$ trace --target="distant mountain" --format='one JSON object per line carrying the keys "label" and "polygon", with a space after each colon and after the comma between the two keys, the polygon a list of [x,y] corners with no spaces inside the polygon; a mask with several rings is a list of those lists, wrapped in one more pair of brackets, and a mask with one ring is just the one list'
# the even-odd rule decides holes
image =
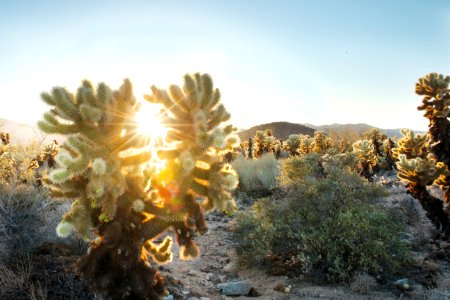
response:
{"label": "distant mountain", "polygon": [[328,134],[329,133],[333,131],[339,131],[337,132],[348,131],[352,131],[358,134],[362,134],[370,129],[376,127],[366,124],[362,123],[354,124],[340,124],[334,123],[334,124],[315,126],[317,125],[307,124],[303,124],[316,130],[322,131]]}
{"label": "distant mountain", "polygon": [[[316,126],[314,125],[305,123],[304,125],[312,128],[316,130],[323,131],[328,134],[333,131],[341,132],[344,131],[354,132],[358,134],[362,134],[372,128],[376,128],[383,132],[385,132],[388,137],[401,137],[400,128],[392,129],[384,129],[369,125],[364,123],[350,124],[339,124],[335,123],[333,124]],[[425,132],[421,131],[413,130],[417,133],[423,134]]]}
{"label": "distant mountain", "polygon": [[34,126],[0,118],[0,132],[5,132],[10,134],[11,142],[12,143],[24,145],[29,144],[33,142],[42,142],[46,144],[49,143],[55,139],[59,141],[59,142],[63,140],[62,136],[58,135],[50,135],[46,134],[39,130],[38,126]]}
{"label": "distant mountain", "polygon": [[242,141],[248,140],[248,138],[253,137],[257,131],[264,131],[267,129],[271,129],[274,135],[277,139],[281,139],[286,140],[290,134],[303,134],[313,136],[315,130],[311,128],[304,125],[291,123],[287,122],[272,122],[274,123],[261,124],[239,132],[238,133]]}
{"label": "distant mountain", "polygon": [[[386,133],[388,137],[401,137],[400,128],[394,129],[383,129],[363,123],[353,124],[339,124],[335,123],[333,124],[316,126],[316,125],[306,123],[304,124],[298,124],[287,122],[272,122],[274,123],[261,124],[239,132],[238,134],[243,142],[250,137],[254,137],[257,130],[263,131],[270,128],[276,138],[286,140],[290,134],[304,134],[312,136],[314,135],[314,131],[323,131],[328,134],[332,132],[353,132],[360,135],[372,128],[376,128]],[[414,132],[423,134],[424,131],[416,131]]]}

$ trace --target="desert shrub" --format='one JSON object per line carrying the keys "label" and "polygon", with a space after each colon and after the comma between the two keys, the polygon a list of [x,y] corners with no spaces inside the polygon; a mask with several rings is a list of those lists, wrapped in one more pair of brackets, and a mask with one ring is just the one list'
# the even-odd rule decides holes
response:
{"label": "desert shrub", "polygon": [[352,281],[350,285],[350,289],[354,292],[361,294],[365,294],[376,288],[377,284],[377,283],[376,279],[372,276],[364,272],[358,274],[356,274]]}
{"label": "desert shrub", "polygon": [[276,185],[277,181],[277,177],[279,174],[279,164],[273,153],[266,153],[257,159],[247,159],[243,157],[239,157],[231,163],[233,167],[239,175],[239,188],[244,191],[254,191],[258,190],[263,191],[267,191],[273,189]]}
{"label": "desert shrub", "polygon": [[3,264],[0,264],[0,299],[47,299],[45,292],[40,286],[36,286],[31,280],[32,272],[32,262],[28,259],[24,259],[14,267],[16,268],[10,268]]}
{"label": "desert shrub", "polygon": [[[71,205],[64,201],[56,201],[50,198],[47,191],[42,188],[37,188],[27,184],[23,184],[13,187],[0,184],[0,260],[5,262],[16,259],[20,259],[27,256],[44,241],[59,241],[55,231],[56,226],[64,212]],[[74,238],[66,242],[77,243]]]}
{"label": "desert shrub", "polygon": [[34,183],[34,171],[28,168],[32,159],[29,153],[34,151],[34,146],[25,148],[21,147],[12,144],[0,145],[0,184],[7,184],[13,186],[25,182]]}
{"label": "desert shrub", "polygon": [[[335,282],[350,280],[356,271],[372,273],[382,272],[387,273],[394,272],[408,261],[408,245],[399,239],[402,229],[400,222],[392,215],[382,208],[373,204],[375,199],[385,193],[382,188],[373,184],[344,168],[332,167],[326,169],[327,177],[299,176],[288,167],[293,161],[287,161],[282,167],[281,181],[290,182],[290,188],[287,197],[276,203],[266,200],[256,202],[251,211],[241,213],[237,218],[235,231],[238,242],[237,251],[244,263],[268,265],[271,272],[278,274],[285,274]],[[311,158],[309,169],[306,165],[301,167],[307,172],[315,169],[316,161]]]}
{"label": "desert shrub", "polygon": [[295,182],[302,180],[307,177],[316,177],[320,176],[322,169],[320,164],[321,160],[321,156],[316,153],[311,153],[303,156],[292,157],[285,159],[281,165],[281,174],[284,174],[279,179],[282,186],[288,186]]}

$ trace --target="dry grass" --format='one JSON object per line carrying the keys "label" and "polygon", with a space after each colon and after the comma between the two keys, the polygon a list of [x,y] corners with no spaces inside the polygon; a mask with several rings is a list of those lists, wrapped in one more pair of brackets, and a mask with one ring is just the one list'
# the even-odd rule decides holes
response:
{"label": "dry grass", "polygon": [[239,176],[239,187],[244,191],[267,191],[273,189],[276,185],[277,181],[277,177],[279,174],[279,165],[273,154],[274,153],[267,153],[256,159],[248,159],[241,157],[237,158],[232,164]]}
{"label": "dry grass", "polygon": [[23,260],[19,263],[16,263],[14,269],[0,263],[0,299],[6,300],[9,299],[19,299],[42,300],[47,299],[46,291],[38,284],[33,283],[31,279],[32,271],[33,267],[30,258]]}

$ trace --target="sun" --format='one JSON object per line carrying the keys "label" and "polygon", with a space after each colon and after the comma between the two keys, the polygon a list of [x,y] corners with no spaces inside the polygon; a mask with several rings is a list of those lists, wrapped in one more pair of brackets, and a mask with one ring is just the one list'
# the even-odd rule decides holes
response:
{"label": "sun", "polygon": [[152,105],[146,102],[141,102],[141,106],[140,110],[136,113],[135,118],[139,125],[138,131],[142,134],[146,135],[155,139],[159,138],[164,139],[167,133],[168,129],[163,126],[160,119],[160,115],[159,110],[156,105]]}

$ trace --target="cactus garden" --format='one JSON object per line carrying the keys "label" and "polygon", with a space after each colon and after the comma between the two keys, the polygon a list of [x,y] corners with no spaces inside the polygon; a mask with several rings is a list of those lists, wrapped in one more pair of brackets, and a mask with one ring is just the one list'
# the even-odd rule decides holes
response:
{"label": "cactus garden", "polygon": [[450,50],[450,0],[414,1],[296,0],[274,1],[176,1],[48,1],[1,1],[0,16],[0,225],[0,300],[240,300],[253,298],[264,300],[310,299],[357,300],[450,300],[450,61],[447,56]]}
{"label": "cactus garden", "polygon": [[[163,88],[152,85],[144,95],[135,94],[131,80],[126,79],[116,88],[86,80],[74,91],[57,86],[40,95],[48,110],[37,124],[45,134],[59,134],[60,140],[23,145],[15,144],[9,132],[0,132],[0,299],[202,299],[227,299],[232,296],[248,297],[255,296],[265,299],[393,299],[406,297],[416,299],[444,299],[450,286],[449,163],[449,147],[450,77],[433,73],[418,79],[415,92],[423,98],[419,109],[429,121],[429,131],[422,134],[403,128],[399,137],[389,137],[381,130],[373,128],[361,134],[339,136],[317,130],[312,135],[292,133],[285,138],[278,138],[272,129],[257,130],[252,137],[240,139],[238,129],[231,124],[226,102],[209,74],[194,73],[185,75],[181,84],[173,84]],[[166,128],[166,135],[156,139],[137,116],[145,104],[159,107],[158,121]]]}

